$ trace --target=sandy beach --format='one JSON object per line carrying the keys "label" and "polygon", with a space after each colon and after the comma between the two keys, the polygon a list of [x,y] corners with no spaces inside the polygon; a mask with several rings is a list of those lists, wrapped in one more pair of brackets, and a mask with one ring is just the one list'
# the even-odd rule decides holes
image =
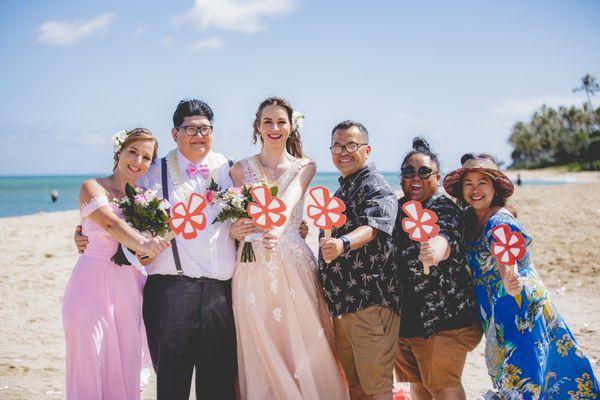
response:
{"label": "sandy beach", "polygon": [[[78,256],[72,240],[73,228],[79,221],[77,210],[0,219],[0,226],[4,239],[0,245],[0,287],[3,298],[1,309],[0,342],[0,399],[64,399],[64,356],[65,350],[61,317],[61,301],[66,282]],[[600,376],[600,320],[598,313],[600,302],[599,289],[600,249],[600,185],[597,173],[585,183],[557,186],[529,186],[517,188],[511,203],[518,209],[518,217],[534,239],[532,251],[534,264],[548,287],[551,295],[585,351],[592,360],[596,373]],[[482,343],[469,357],[464,376],[468,399],[476,399],[492,387],[486,373]],[[143,399],[154,399],[154,381],[143,390]],[[310,242],[314,244],[314,231]]]}

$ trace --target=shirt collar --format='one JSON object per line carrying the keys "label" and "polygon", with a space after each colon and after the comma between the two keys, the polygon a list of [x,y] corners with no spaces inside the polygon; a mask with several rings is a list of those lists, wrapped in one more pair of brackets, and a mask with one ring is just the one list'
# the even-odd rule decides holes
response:
{"label": "shirt collar", "polygon": [[338,180],[341,187],[342,186],[349,183],[351,183],[350,182],[363,177],[370,174],[371,173],[376,170],[376,166],[375,163],[369,163],[361,169],[354,173],[345,177],[344,176],[340,176]]}
{"label": "shirt collar", "polygon": [[211,152],[211,151],[201,160],[197,163],[193,163],[189,160],[177,149],[176,151],[177,155],[177,160],[181,171],[182,171],[186,170],[189,164],[205,164],[210,156]]}

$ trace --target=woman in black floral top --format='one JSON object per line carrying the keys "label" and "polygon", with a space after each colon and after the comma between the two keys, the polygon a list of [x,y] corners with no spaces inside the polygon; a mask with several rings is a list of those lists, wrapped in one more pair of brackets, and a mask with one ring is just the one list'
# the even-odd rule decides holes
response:
{"label": "woman in black floral top", "polygon": [[[398,343],[395,369],[399,380],[410,382],[412,399],[435,399],[442,398],[465,399],[465,393],[461,383],[461,377],[467,353],[475,348],[481,339],[481,331],[477,323],[472,281],[464,256],[464,224],[460,209],[438,189],[440,177],[438,156],[431,152],[428,143],[417,137],[413,142],[413,149],[405,158],[402,164],[401,183],[405,196],[400,199],[394,234],[394,240],[397,251],[395,261],[398,265],[399,275],[402,290],[400,336]],[[426,208],[436,213],[440,230],[439,235],[422,244],[411,240],[402,228],[401,221],[407,215],[401,210],[402,205],[411,200],[417,200]],[[425,275],[423,264],[431,265],[430,273]]]}

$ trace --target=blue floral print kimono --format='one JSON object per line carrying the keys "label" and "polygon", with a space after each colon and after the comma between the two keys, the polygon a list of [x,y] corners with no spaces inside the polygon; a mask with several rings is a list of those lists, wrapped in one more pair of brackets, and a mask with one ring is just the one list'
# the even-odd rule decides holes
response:
{"label": "blue floral print kimono", "polygon": [[516,400],[600,399],[600,389],[590,364],[565,322],[550,299],[546,289],[531,262],[529,248],[518,264],[519,273],[523,280],[524,288],[520,297],[513,297],[506,293],[494,257],[490,252],[490,245],[494,239],[490,231],[502,224],[509,226],[511,230],[522,234],[528,247],[532,240],[513,216],[504,208],[490,218],[478,241],[466,243],[466,259],[472,270],[478,307],[486,340],[486,364],[493,383],[503,399]]}

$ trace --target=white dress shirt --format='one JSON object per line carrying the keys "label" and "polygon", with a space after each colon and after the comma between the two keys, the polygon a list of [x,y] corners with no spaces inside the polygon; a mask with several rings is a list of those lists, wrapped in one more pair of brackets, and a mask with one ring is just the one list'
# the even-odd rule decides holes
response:
{"label": "white dress shirt", "polygon": [[[224,280],[231,279],[234,270],[236,255],[236,251],[233,239],[229,237],[231,222],[211,224],[221,208],[215,205],[208,205],[204,210],[207,219],[205,229],[197,232],[197,238],[186,240],[178,236],[176,241],[183,274],[190,277],[203,277]],[[186,170],[190,162],[177,149],[177,160],[182,177],[185,182],[191,185],[195,192],[204,196],[211,176],[223,190],[233,185],[229,175],[229,166],[227,158],[221,154],[211,151],[199,164],[205,163],[218,167],[217,171],[210,171],[210,176],[205,179],[198,173],[191,179]],[[148,274],[177,275],[172,249],[168,248],[156,257],[146,268]],[[157,159],[156,163],[151,166],[147,174],[137,182],[139,186],[148,188],[161,183],[161,160]],[[188,200],[178,198],[174,190],[173,183],[168,176],[169,201],[172,207],[178,202]],[[157,192],[162,196],[162,189]]]}

